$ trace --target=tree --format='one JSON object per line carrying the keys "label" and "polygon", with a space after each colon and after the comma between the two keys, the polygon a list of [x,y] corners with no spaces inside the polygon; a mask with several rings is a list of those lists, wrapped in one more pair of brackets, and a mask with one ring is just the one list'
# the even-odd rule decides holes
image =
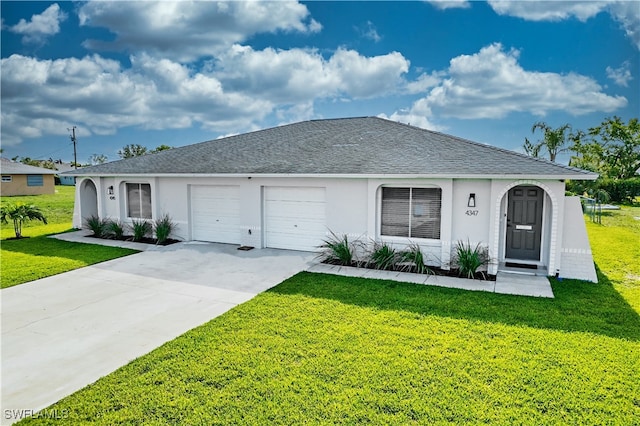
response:
{"label": "tree", "polygon": [[15,234],[17,239],[22,238],[22,226],[24,221],[35,220],[41,221],[45,224],[47,224],[47,220],[38,207],[34,205],[28,205],[21,203],[16,204],[10,204],[0,207],[0,221],[6,225],[10,219],[13,223]]}
{"label": "tree", "polygon": [[165,144],[163,144],[150,151],[150,153],[155,153],[167,150],[173,149],[174,148]]}
{"label": "tree", "polygon": [[[533,134],[538,129],[543,132],[543,139],[535,144],[531,143],[526,137],[523,147],[526,153],[534,157],[538,157],[540,153],[543,149],[548,152],[550,161],[555,162],[557,155],[562,152],[570,150],[570,148],[566,146],[568,142],[568,138],[572,140],[574,136],[571,132],[571,126],[566,124],[555,129],[543,122],[535,122],[531,130]],[[569,135],[567,135],[567,131],[569,131]]]}
{"label": "tree", "polygon": [[120,150],[118,151],[118,155],[123,159],[125,159],[140,156],[147,154],[148,149],[144,146],[137,144],[130,144],[125,146]]}
{"label": "tree", "polygon": [[89,158],[90,165],[94,165],[106,163],[108,161],[108,157],[106,155],[102,154],[97,154],[93,153]]}
{"label": "tree", "polygon": [[584,137],[577,140],[573,149],[579,154],[572,159],[572,164],[600,173],[603,177],[622,180],[633,178],[640,168],[640,123],[637,118],[632,118],[625,124],[618,116],[607,118],[601,125],[589,129],[589,138]]}

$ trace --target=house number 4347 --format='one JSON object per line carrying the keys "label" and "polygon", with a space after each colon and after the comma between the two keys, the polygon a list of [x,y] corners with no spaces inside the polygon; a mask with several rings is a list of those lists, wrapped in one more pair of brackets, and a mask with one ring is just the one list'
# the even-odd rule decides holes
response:
{"label": "house number 4347", "polygon": [[467,210],[465,214],[468,216],[477,216],[479,212],[478,210]]}

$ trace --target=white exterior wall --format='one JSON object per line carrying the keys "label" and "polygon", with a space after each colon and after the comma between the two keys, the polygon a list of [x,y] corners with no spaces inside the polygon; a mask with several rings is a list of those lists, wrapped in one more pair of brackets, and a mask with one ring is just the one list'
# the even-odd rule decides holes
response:
{"label": "white exterior wall", "polygon": [[[240,187],[240,244],[264,248],[263,223],[263,188],[271,186],[310,187],[322,187],[326,189],[326,220],[327,232],[332,231],[339,235],[346,234],[352,239],[360,238],[364,241],[381,240],[402,248],[411,243],[419,243],[432,265],[447,268],[450,262],[451,251],[457,241],[468,241],[474,245],[478,243],[488,246],[491,262],[487,271],[492,274],[497,273],[499,262],[504,261],[507,197],[509,189],[518,185],[535,185],[544,189],[543,231],[541,246],[541,264],[548,267],[550,276],[561,271],[561,262],[566,259],[568,246],[562,246],[564,214],[564,182],[555,180],[424,179],[367,178],[259,177],[146,177],[136,178],[108,177],[78,179],[74,217],[74,226],[81,227],[80,189],[82,181],[89,179],[95,184],[98,196],[98,212],[101,217],[120,220],[130,224],[127,214],[125,183],[149,183],[152,191],[152,212],[155,219],[167,213],[177,225],[175,237],[185,240],[192,240],[190,212],[191,185],[232,185]],[[441,239],[411,241],[407,238],[380,236],[380,220],[381,186],[439,187],[442,191]],[[471,193],[475,194],[476,207],[467,205]],[[114,195],[107,194],[110,186],[114,187]]]}
{"label": "white exterior wall", "polygon": [[597,277],[585,224],[581,205],[579,197],[565,197],[564,224],[564,230],[562,239],[560,277],[567,277],[585,280],[593,282],[597,282]]}

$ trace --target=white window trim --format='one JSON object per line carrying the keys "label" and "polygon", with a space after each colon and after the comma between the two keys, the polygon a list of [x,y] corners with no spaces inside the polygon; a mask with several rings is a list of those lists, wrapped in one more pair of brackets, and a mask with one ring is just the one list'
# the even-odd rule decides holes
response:
{"label": "white window trim", "polygon": [[377,234],[379,240],[391,243],[406,244],[407,242],[416,241],[423,245],[429,245],[437,246],[441,245],[442,237],[442,205],[441,205],[440,228],[440,234],[441,238],[436,239],[430,238],[408,237],[387,235],[382,235],[382,196],[383,188],[410,188],[433,189],[440,189],[441,193],[441,204],[442,202],[442,196],[444,192],[442,187],[438,185],[412,185],[407,183],[405,184],[384,184],[379,186],[377,192]]}
{"label": "white window trim", "polygon": [[2,175],[1,181],[5,183],[13,182],[12,181],[12,176],[10,175]]}
{"label": "white window trim", "polygon": [[[137,182],[125,181],[124,184],[125,214],[128,220],[153,220],[153,202],[154,204],[153,195],[153,185],[149,182]],[[127,187],[129,184],[136,185],[149,185],[150,189],[150,211],[151,217],[149,218],[137,217],[133,217],[129,215],[129,199]],[[140,208],[142,213],[142,200],[140,200]]]}

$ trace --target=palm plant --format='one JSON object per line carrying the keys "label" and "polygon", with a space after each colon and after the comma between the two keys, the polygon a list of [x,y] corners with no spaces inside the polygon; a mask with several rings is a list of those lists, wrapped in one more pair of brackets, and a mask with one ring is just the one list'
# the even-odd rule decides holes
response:
{"label": "palm plant", "polygon": [[47,222],[47,219],[36,205],[29,205],[21,203],[9,204],[1,207],[0,212],[0,221],[7,225],[10,219],[13,223],[15,235],[17,239],[22,238],[22,226],[24,221],[37,220],[42,221],[46,226]]}
{"label": "palm plant", "polygon": [[[567,138],[566,131],[572,129],[570,125],[566,124],[554,129],[544,122],[536,122],[532,127],[532,134],[537,130],[541,130],[543,133],[543,139],[536,144],[531,143],[526,137],[525,139],[524,148],[526,153],[534,157],[538,157],[543,148],[548,152],[550,161],[555,162],[557,155],[562,152],[569,150],[569,148],[565,146],[567,142]],[[569,138],[572,138],[573,133],[570,133]]]}

